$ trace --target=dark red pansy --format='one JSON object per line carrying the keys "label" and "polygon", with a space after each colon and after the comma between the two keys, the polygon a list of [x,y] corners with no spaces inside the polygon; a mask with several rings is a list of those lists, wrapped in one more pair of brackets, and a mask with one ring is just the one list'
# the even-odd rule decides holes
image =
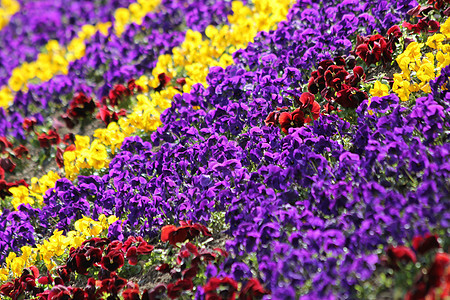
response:
{"label": "dark red pansy", "polygon": [[0,137],[0,153],[4,153],[7,148],[11,148],[13,146],[11,142],[8,141],[6,137]]}
{"label": "dark red pansy", "polygon": [[342,107],[347,108],[356,108],[361,104],[363,100],[368,99],[368,94],[356,88],[347,85],[343,85],[343,89],[337,92],[335,102],[341,105]]}
{"label": "dark red pansy", "polygon": [[416,263],[416,256],[413,251],[409,248],[405,246],[398,246],[396,247],[390,246],[387,251],[387,255],[390,260],[392,268],[393,267],[398,267],[397,262],[401,261],[407,263],[412,262]]}
{"label": "dark red pansy", "polygon": [[430,26],[429,32],[432,33],[437,32],[439,30],[440,26],[439,22],[434,20],[430,20],[428,23],[429,28]]}
{"label": "dark red pansy", "polygon": [[437,249],[441,247],[438,241],[438,236],[436,235],[432,235],[428,233],[424,235],[426,236],[417,236],[413,239],[412,243],[413,247],[418,253],[423,255],[424,254],[433,249]]}
{"label": "dark red pansy", "polygon": [[162,73],[158,75],[158,78],[160,82],[158,86],[154,90],[157,92],[159,92],[170,82],[171,78],[164,73]]}
{"label": "dark red pansy", "polygon": [[28,132],[30,132],[34,130],[34,126],[38,123],[37,122],[36,118],[32,117],[28,118],[25,118],[22,124],[23,129]]}
{"label": "dark red pansy", "polygon": [[109,93],[110,104],[113,106],[117,106],[119,102],[120,99],[124,96],[129,96],[131,93],[131,91],[123,85],[119,84],[117,85],[114,86],[114,87]]}
{"label": "dark red pansy", "polygon": [[167,289],[165,285],[161,284],[149,291],[145,289],[142,295],[142,300],[152,300],[161,299],[163,295],[166,291]]}
{"label": "dark red pansy", "polygon": [[162,265],[156,267],[155,270],[156,270],[163,273],[169,273],[171,269],[169,265],[170,264],[165,263],[161,264]]}
{"label": "dark red pansy", "polygon": [[238,296],[238,300],[246,300],[259,299],[266,295],[270,294],[270,291],[264,289],[260,282],[256,279],[252,277],[246,284],[241,290],[241,291]]}
{"label": "dark red pansy", "polygon": [[221,286],[220,294],[221,299],[235,299],[235,294],[237,290],[238,286],[237,282],[232,279],[228,277],[220,278],[213,277],[202,287],[205,293],[206,299],[215,299],[216,296],[220,296],[217,293],[217,289]]}
{"label": "dark red pansy", "polygon": [[64,166],[64,162],[63,153],[66,151],[64,151],[59,147],[57,147],[56,155],[55,156],[55,160],[59,168],[63,168]]}
{"label": "dark red pansy", "polygon": [[71,299],[71,293],[69,289],[66,286],[62,285],[56,285],[51,289],[49,294],[48,295],[48,299],[62,300]]}
{"label": "dark red pansy", "polygon": [[[320,106],[315,100],[315,96],[308,92],[304,92],[306,93],[303,93],[298,101],[298,105],[300,105],[301,110],[307,114],[312,116],[314,120],[318,119],[320,115]],[[307,117],[304,121],[308,123],[312,121],[311,118]]]}
{"label": "dark red pansy", "polygon": [[109,252],[104,256],[103,257],[101,261],[101,266],[107,270],[111,272],[113,272],[123,266],[124,262],[124,257],[122,251],[117,250],[113,250]]}
{"label": "dark red pansy", "polygon": [[402,36],[402,33],[400,27],[397,25],[393,25],[395,26],[390,27],[387,32],[387,33],[388,36],[392,36],[396,38],[398,38]]}
{"label": "dark red pansy", "polygon": [[21,158],[24,156],[28,156],[29,152],[28,148],[27,148],[23,145],[21,145],[13,149],[14,154],[16,157]]}
{"label": "dark red pansy", "polygon": [[433,262],[428,272],[429,279],[428,282],[429,285],[434,288],[440,287],[443,281],[444,280],[445,280],[444,276],[445,270],[449,264],[450,262],[450,255],[446,253],[437,253]]}
{"label": "dark red pansy", "polygon": [[71,288],[72,296],[71,300],[88,300],[89,298],[89,296],[87,292],[83,289],[76,287],[75,288]]}
{"label": "dark red pansy", "polygon": [[124,300],[140,300],[140,293],[138,287],[137,289],[133,289],[129,288],[130,289],[127,289],[122,292],[122,296]]}
{"label": "dark red pansy", "polygon": [[126,258],[128,259],[128,263],[131,265],[137,265],[138,259],[137,247],[133,246],[129,248],[126,253]]}
{"label": "dark red pansy", "polygon": [[16,166],[16,164],[8,157],[6,158],[0,158],[0,167],[5,171],[10,173],[13,172]]}

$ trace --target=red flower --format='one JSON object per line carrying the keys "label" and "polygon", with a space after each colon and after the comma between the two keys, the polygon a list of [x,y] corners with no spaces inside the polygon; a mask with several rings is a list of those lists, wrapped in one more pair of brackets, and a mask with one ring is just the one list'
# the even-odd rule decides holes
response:
{"label": "red flower", "polygon": [[261,298],[265,295],[271,294],[270,293],[270,291],[265,290],[257,279],[253,278],[252,277],[242,289],[238,297],[239,300],[251,300],[257,298]]}
{"label": "red flower", "polygon": [[70,299],[71,294],[68,288],[63,285],[56,285],[51,289],[49,294],[48,295],[48,299],[51,300],[61,300]]}
{"label": "red flower", "polygon": [[387,255],[390,260],[390,266],[393,268],[398,268],[398,264],[396,264],[400,261],[407,263],[412,262],[416,263],[416,256],[413,251],[409,248],[404,246],[400,246],[394,247],[390,246],[387,251]]}
{"label": "red flower", "polygon": [[59,147],[57,147],[57,151],[56,153],[55,160],[59,168],[63,168],[64,166],[64,160],[63,155],[64,151]]}
{"label": "red flower", "polygon": [[169,243],[175,246],[179,243],[183,242],[189,239],[190,240],[196,237],[201,233],[205,236],[209,236],[211,235],[207,228],[202,225],[197,223],[192,225],[191,222],[187,222],[180,221],[181,227],[177,227],[173,225],[167,225],[162,228],[161,236],[161,240],[164,242],[169,241]]}
{"label": "red flower", "polygon": [[113,273],[112,277],[107,279],[104,279],[100,281],[95,282],[97,283],[95,284],[99,286],[99,288],[96,293],[96,294],[100,294],[105,292],[110,294],[117,295],[121,289],[127,285],[127,279],[122,278]]}
{"label": "red flower", "polygon": [[157,92],[159,92],[170,82],[171,78],[164,73],[162,73],[158,75],[158,78],[160,82],[158,86],[154,90]]}
{"label": "red flower", "polygon": [[21,145],[13,149],[14,155],[19,158],[23,158],[21,157],[26,156],[29,154],[29,151],[25,146]]}
{"label": "red flower", "polygon": [[358,89],[347,85],[343,85],[343,89],[337,92],[336,98],[335,101],[343,107],[346,108],[356,108],[361,104],[363,100],[368,99],[368,96],[366,92],[361,91]]}
{"label": "red flower", "polygon": [[[221,279],[214,277],[212,277],[203,288],[206,295],[206,299],[235,299],[235,294],[237,290],[238,286],[237,282],[232,279],[228,277],[225,277]],[[218,297],[217,290],[222,285],[225,289],[220,291],[220,298],[215,298]]]}
{"label": "red flower", "polygon": [[42,133],[38,136],[38,140],[42,148],[50,148],[51,145],[56,145],[62,142],[61,141],[59,134],[55,131],[53,130],[49,130],[48,133]]}
{"label": "red flower", "polygon": [[423,254],[422,255],[431,250],[434,249],[440,248],[440,245],[438,241],[438,236],[427,233],[424,237],[420,236],[416,236],[413,240],[412,245],[413,243],[413,247],[419,254]]}
{"label": "red flower", "polygon": [[123,266],[124,262],[124,257],[122,251],[116,250],[111,250],[107,255],[102,258],[101,262],[101,266],[105,269],[111,272],[113,272]]}
{"label": "red flower", "polygon": [[140,300],[140,294],[139,289],[128,289],[124,291],[123,291],[122,295],[124,300]]}
{"label": "red flower", "polygon": [[287,112],[284,112],[280,114],[279,119],[279,123],[283,132],[288,135],[288,129],[292,127],[302,127],[305,122],[305,116],[302,110],[300,109],[296,109],[295,111],[291,113]]}
{"label": "red flower", "polygon": [[0,137],[0,153],[4,153],[7,148],[11,148],[13,146],[12,143],[9,142],[6,138],[7,137]]}
{"label": "red flower", "polygon": [[1,168],[5,171],[10,173],[13,172],[16,166],[16,165],[9,157],[7,158],[0,158],[0,168]]}
{"label": "red flower", "polygon": [[429,275],[429,282],[428,280],[429,285],[433,288],[437,288],[438,287],[442,284],[442,280],[444,279],[444,273],[447,266],[449,265],[450,261],[450,255],[446,253],[437,253],[435,257],[434,261],[430,268],[428,273]]}
{"label": "red flower", "polygon": [[25,131],[30,132],[34,130],[34,125],[38,124],[36,118],[32,117],[30,118],[25,118],[23,122],[22,126]]}
{"label": "red flower", "polygon": [[164,263],[161,265],[156,267],[155,270],[156,270],[163,273],[169,273],[171,270],[170,266],[168,265],[170,264]]}
{"label": "red flower", "polygon": [[[297,100],[298,104],[302,110],[304,112],[308,115],[313,117],[314,121],[318,119],[320,115],[320,106],[315,100],[315,99],[314,95],[308,92],[304,92],[301,96],[299,100]],[[304,121],[308,123],[311,122],[311,118],[307,117]]]}
{"label": "red flower", "polygon": [[[0,166],[0,181],[4,181],[5,177],[5,173],[4,169]],[[0,192],[1,190],[1,185],[0,187]]]}
{"label": "red flower", "polygon": [[183,291],[189,290],[193,289],[193,284],[191,279],[179,279],[175,284],[171,283],[167,285],[167,294],[171,299],[175,299],[179,297]]}
{"label": "red flower", "polygon": [[131,91],[127,88],[124,86],[120,84],[116,85],[114,87],[109,93],[110,104],[113,106],[117,106],[119,101],[120,100],[122,96],[129,96],[131,93]]}
{"label": "red flower", "polygon": [[166,290],[166,286],[162,284],[161,284],[150,290],[152,291],[144,290],[144,291],[142,295],[142,300],[151,300],[162,299],[163,294]]}
{"label": "red flower", "polygon": [[141,87],[135,83],[135,79],[131,79],[127,82],[128,90],[130,91],[131,95],[133,95],[135,90],[139,92],[141,92],[143,91],[142,87]]}
{"label": "red flower", "polygon": [[101,119],[105,124],[107,127],[110,122],[117,122],[119,118],[116,112],[110,112],[110,110],[106,107],[108,106],[103,106],[99,108],[99,111],[96,116],[97,119]]}

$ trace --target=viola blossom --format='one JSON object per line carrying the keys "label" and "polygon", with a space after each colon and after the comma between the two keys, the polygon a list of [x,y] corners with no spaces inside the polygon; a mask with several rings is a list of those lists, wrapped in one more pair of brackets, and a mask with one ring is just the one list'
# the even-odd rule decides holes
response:
{"label": "viola blossom", "polygon": [[388,266],[389,266],[394,269],[399,269],[398,262],[408,263],[413,262],[414,264],[417,260],[415,253],[409,248],[405,246],[399,246],[395,247],[391,246],[387,249]]}
{"label": "viola blossom", "polygon": [[7,148],[9,148],[13,147],[13,145],[12,143],[8,141],[6,137],[0,137],[0,154],[3,153],[5,153]]}
{"label": "viola blossom", "polygon": [[9,173],[12,173],[14,170],[16,166],[16,164],[11,160],[12,159],[8,157],[6,158],[0,158],[0,168],[1,168],[5,171]]}
{"label": "viola blossom", "polygon": [[111,122],[116,122],[119,120],[119,116],[126,116],[127,113],[125,109],[121,109],[118,113],[115,111],[110,111],[108,107],[104,105],[99,108],[99,112],[97,113],[96,118],[102,120],[107,127]]}
{"label": "viola blossom", "polygon": [[417,24],[413,24],[406,22],[406,21],[402,23],[402,26],[407,28],[408,30],[413,32],[416,34],[418,34],[422,32],[427,33],[434,33],[438,31],[440,27],[440,23],[434,20],[429,20],[426,18],[421,18]]}
{"label": "viola blossom", "polygon": [[[235,299],[235,296],[238,289],[238,283],[231,278],[227,277],[220,278],[212,277],[203,287],[204,292],[207,299]],[[220,295],[218,291],[220,287]],[[242,298],[245,299],[247,298]]]}
{"label": "viola blossom", "polygon": [[191,240],[198,236],[199,236],[201,232],[204,236],[212,236],[208,229],[204,226],[198,223],[194,224],[190,221],[186,222],[181,220],[179,224],[183,226],[178,227],[171,225],[164,226],[161,230],[161,241],[166,242],[168,241],[171,245],[176,246],[177,243],[183,242],[187,240]]}
{"label": "viola blossom", "polygon": [[29,152],[28,148],[23,145],[20,145],[12,150],[14,154],[17,158],[28,157]]}
{"label": "viola blossom", "polygon": [[50,148],[52,144],[53,145],[58,145],[61,141],[61,139],[59,135],[56,130],[50,130],[46,133],[42,133],[39,135],[38,136],[38,140],[41,148]]}
{"label": "viola blossom", "polygon": [[[119,103],[121,101],[126,97],[130,96],[132,92],[132,91],[123,85],[122,84],[118,84],[114,86],[114,87],[109,93],[109,95],[110,105],[115,106],[117,106]],[[131,87],[134,87],[132,86],[134,85],[130,84]]]}
{"label": "viola blossom", "polygon": [[[154,88],[155,92],[159,92],[163,90],[167,85],[170,82],[171,78],[164,73],[162,73],[158,75],[159,84],[155,89]],[[180,84],[181,86],[181,83]]]}
{"label": "viola blossom", "polygon": [[414,250],[419,254],[423,255],[431,250],[440,248],[440,245],[438,239],[438,235],[433,235],[429,233],[428,233],[423,236],[416,236],[413,240],[412,242]]}
{"label": "viola blossom", "polygon": [[265,295],[269,295],[270,291],[264,289],[260,282],[256,279],[255,278],[251,278],[242,288],[239,294],[238,299],[241,300],[248,300],[259,299],[263,297]]}
{"label": "viola blossom", "polygon": [[433,262],[429,268],[417,278],[412,288],[408,292],[405,296],[405,300],[424,299],[434,299],[437,293],[437,289],[440,289],[440,299],[445,299],[450,296],[450,255],[447,253],[437,253],[435,257]]}
{"label": "viola blossom", "polygon": [[87,97],[83,92],[78,92],[74,97],[70,103],[66,113],[62,114],[61,117],[65,122],[68,128],[73,128],[75,125],[78,119],[84,118],[93,113],[96,107],[96,105],[94,101],[91,97]]}
{"label": "viola blossom", "polygon": [[367,37],[357,36],[356,49],[352,52],[357,55],[365,62],[367,66],[371,66],[372,64],[376,64],[380,61],[382,61],[385,68],[392,60],[392,54],[395,49],[395,44],[401,36],[401,32],[398,26],[394,26],[388,29],[388,39],[379,34],[373,35]]}
{"label": "viola blossom", "polygon": [[350,86],[344,84],[341,90],[337,92],[335,100],[335,102],[345,108],[357,108],[365,99],[369,99],[367,93],[360,90],[354,87]]}

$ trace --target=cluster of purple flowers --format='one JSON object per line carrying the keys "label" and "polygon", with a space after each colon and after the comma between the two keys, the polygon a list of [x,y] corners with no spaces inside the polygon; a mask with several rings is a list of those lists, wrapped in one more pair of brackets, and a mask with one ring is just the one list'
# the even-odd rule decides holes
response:
{"label": "cluster of purple flowers", "polygon": [[[394,95],[364,101],[357,110],[357,123],[351,124],[334,115],[322,116],[310,126],[290,129],[286,136],[276,127],[263,126],[266,116],[280,106],[292,106],[292,95],[301,96],[300,86],[307,82],[310,72],[320,60],[348,54],[352,47],[350,37],[375,30],[382,33],[399,21],[416,4],[409,1],[379,1],[375,3],[346,0],[318,4],[313,1],[299,1],[290,12],[287,21],[280,23],[276,31],[262,32],[248,48],[238,51],[234,57],[236,64],[225,69],[212,67],[206,81],[210,86],[195,85],[190,93],[175,96],[171,107],[162,116],[163,126],[150,136],[127,138],[120,151],[110,164],[107,174],[100,176],[80,176],[76,184],[62,178],[44,197],[45,205],[40,211],[22,206],[19,212],[4,212],[0,219],[0,224],[12,224],[24,230],[0,236],[0,242],[14,250],[26,243],[33,243],[32,233],[48,236],[56,228],[67,230],[72,222],[84,215],[113,214],[126,221],[118,221],[109,228],[109,237],[122,240],[133,234],[151,238],[159,235],[162,226],[184,220],[208,224],[213,214],[224,212],[227,233],[234,238],[227,242],[227,248],[232,254],[222,267],[237,281],[250,274],[249,266],[259,270],[260,281],[279,298],[292,299],[302,295],[306,298],[356,298],[358,285],[369,279],[376,267],[380,248],[394,241],[401,244],[431,230],[448,229],[450,220],[450,147],[448,131],[450,127],[450,67],[444,68],[441,75],[431,83],[432,93],[417,100],[412,109],[400,105],[398,97]],[[41,225],[30,229],[29,222],[33,217],[41,220]]]}

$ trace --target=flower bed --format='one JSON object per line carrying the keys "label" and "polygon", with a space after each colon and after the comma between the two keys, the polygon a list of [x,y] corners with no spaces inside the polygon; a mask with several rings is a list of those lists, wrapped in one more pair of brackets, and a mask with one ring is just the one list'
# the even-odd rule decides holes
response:
{"label": "flower bed", "polygon": [[[444,1],[388,1],[373,3],[353,1],[278,1],[218,2],[206,1],[163,1],[144,17],[135,20],[119,10],[106,36],[99,31],[86,40],[84,54],[74,58],[66,72],[17,92],[11,106],[0,110],[0,191],[2,210],[0,218],[1,295],[14,299],[157,299],[167,298],[233,299],[375,299],[379,298],[440,299],[450,296],[449,232],[450,210],[449,76],[448,4]],[[40,162],[48,174],[26,180],[23,170]]]}

